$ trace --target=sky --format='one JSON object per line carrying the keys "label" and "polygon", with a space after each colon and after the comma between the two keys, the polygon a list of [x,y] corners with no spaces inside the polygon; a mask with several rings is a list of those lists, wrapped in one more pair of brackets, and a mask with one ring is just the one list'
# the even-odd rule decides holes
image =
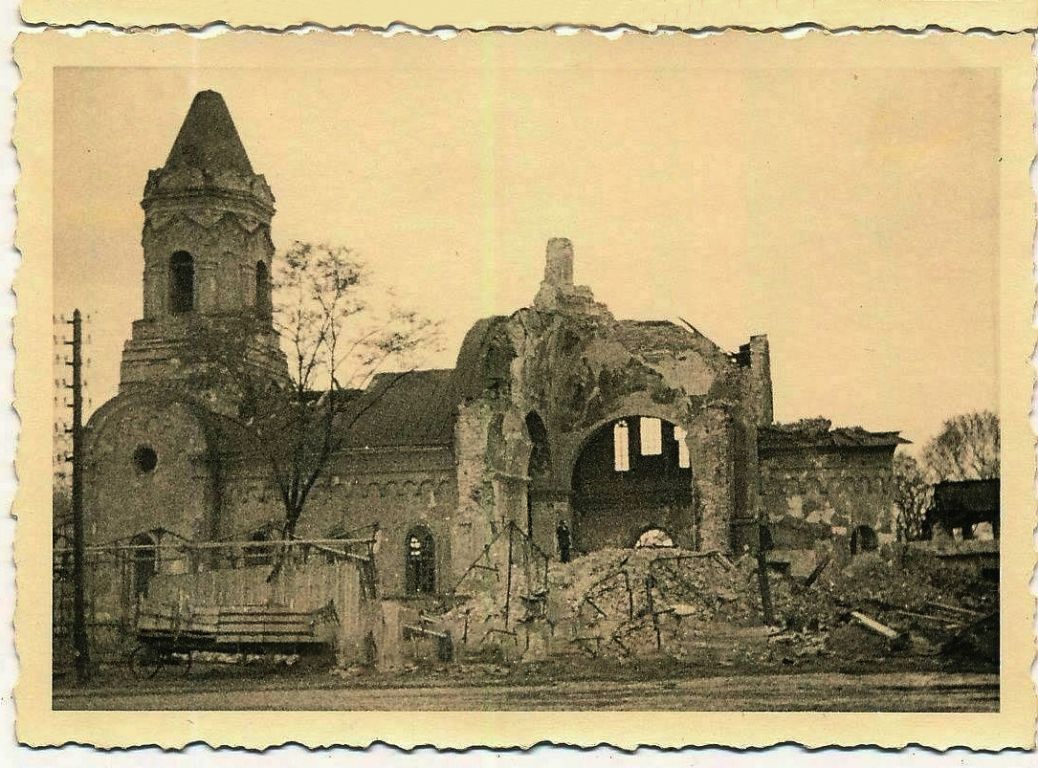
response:
{"label": "sky", "polygon": [[265,175],[277,199],[272,235],[279,247],[296,239],[344,244],[357,250],[401,304],[443,322],[445,349],[423,361],[431,367],[451,367],[465,331],[481,316],[507,314],[532,302],[542,275],[546,240],[563,235],[575,243],[575,276],[620,318],[687,320],[721,346],[733,351],[752,334],[769,334],[777,421],[822,415],[839,425],[900,431],[917,445],[932,437],[951,414],[997,406],[997,318],[999,84],[994,70],[860,66],[848,55],[836,67],[799,66],[797,57],[763,68],[687,50],[681,55],[649,57],[644,46],[620,50],[612,59],[524,57],[521,42],[493,51],[448,42],[394,56],[343,56],[340,67],[196,68],[64,68],[54,78],[54,207],[55,313],[78,307],[90,315],[88,389],[94,409],[116,393],[122,344],[141,311],[141,198],[148,170],[162,165],[195,92],[209,87],[223,93],[255,170]]}

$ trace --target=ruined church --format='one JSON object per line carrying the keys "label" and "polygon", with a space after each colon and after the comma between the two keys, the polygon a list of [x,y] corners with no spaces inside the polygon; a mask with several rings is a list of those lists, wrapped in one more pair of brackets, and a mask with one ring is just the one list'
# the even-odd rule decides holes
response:
{"label": "ruined church", "polygon": [[[378,524],[378,578],[384,596],[446,594],[502,528],[515,525],[551,558],[576,558],[594,549],[652,544],[734,553],[757,547],[766,529],[772,562],[798,570],[819,546],[869,548],[892,534],[892,456],[901,439],[897,433],[833,427],[823,418],[786,426],[774,424],[768,337],[753,336],[735,351],[723,349],[689,325],[662,320],[619,320],[584,286],[574,284],[574,248],[566,238],[547,242],[544,278],[527,308],[476,321],[461,343],[454,368],[416,371],[388,387],[388,374],[380,375],[352,402],[358,415],[308,501],[297,535],[319,539]],[[277,378],[290,375],[272,320],[273,195],[264,177],[254,170],[222,96],[207,90],[196,95],[163,166],[149,173],[143,196],[143,312],[123,350],[119,393],[95,412],[87,425],[84,502],[89,545],[127,541],[159,547],[169,536],[194,541],[258,541],[283,515],[272,479],[226,416],[233,404],[218,387],[195,387],[199,373],[216,365],[201,337],[217,337],[249,366]],[[164,564],[160,557],[153,568],[206,568],[206,562]]]}

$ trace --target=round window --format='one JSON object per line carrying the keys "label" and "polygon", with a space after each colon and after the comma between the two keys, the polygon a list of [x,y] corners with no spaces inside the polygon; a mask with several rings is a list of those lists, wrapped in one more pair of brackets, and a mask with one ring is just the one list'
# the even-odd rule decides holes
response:
{"label": "round window", "polygon": [[134,451],[133,460],[136,467],[140,472],[150,472],[154,470],[157,464],[158,457],[155,451],[151,448],[147,446],[140,446]]}

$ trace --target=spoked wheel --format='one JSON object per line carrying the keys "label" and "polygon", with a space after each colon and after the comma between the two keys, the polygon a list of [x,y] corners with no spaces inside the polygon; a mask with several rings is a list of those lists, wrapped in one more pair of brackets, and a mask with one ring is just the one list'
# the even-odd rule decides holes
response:
{"label": "spoked wheel", "polygon": [[167,663],[175,668],[175,673],[181,677],[188,678],[192,665],[193,655],[191,651],[175,652],[167,659]]}
{"label": "spoked wheel", "polygon": [[157,649],[150,645],[142,644],[133,651],[130,657],[130,670],[137,679],[149,680],[155,677],[163,664],[164,659]]}

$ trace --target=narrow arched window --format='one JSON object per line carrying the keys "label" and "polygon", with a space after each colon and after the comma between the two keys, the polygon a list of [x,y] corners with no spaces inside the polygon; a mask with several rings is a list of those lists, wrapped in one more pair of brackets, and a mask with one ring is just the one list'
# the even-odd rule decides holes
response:
{"label": "narrow arched window", "polygon": [[261,317],[270,317],[271,311],[270,278],[268,268],[265,262],[259,261],[256,265],[255,292],[255,305],[257,314]]}
{"label": "narrow arched window", "polygon": [[422,526],[416,526],[407,534],[405,553],[405,584],[406,592],[411,595],[431,594],[435,592],[435,558],[434,543],[431,533]]}
{"label": "narrow arched window", "polygon": [[169,276],[170,296],[170,309],[173,314],[178,314],[190,312],[194,309],[194,278],[193,259],[190,253],[179,251],[172,255],[170,262]]}

